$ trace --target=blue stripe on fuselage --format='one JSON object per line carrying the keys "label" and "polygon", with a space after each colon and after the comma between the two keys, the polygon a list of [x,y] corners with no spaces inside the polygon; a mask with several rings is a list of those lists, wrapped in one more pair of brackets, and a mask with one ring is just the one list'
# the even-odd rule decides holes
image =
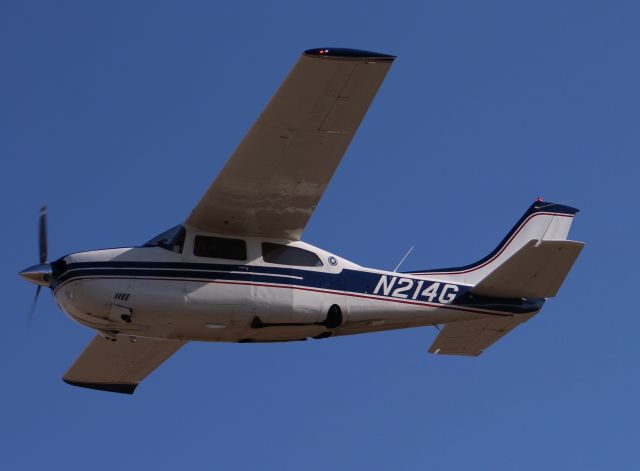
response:
{"label": "blue stripe on fuselage", "polygon": [[146,278],[190,280],[206,282],[211,281],[223,281],[273,284],[319,290],[342,291],[358,295],[378,296],[401,301],[447,306],[468,306],[473,308],[515,313],[539,310],[541,305],[520,300],[491,299],[470,295],[468,286],[422,279],[399,274],[383,274],[359,270],[345,269],[336,274],[294,268],[228,264],[212,264],[173,262],[140,262],[109,261],[105,262],[91,262],[69,263],[65,272],[58,277],[56,286],[75,279],[97,277]]}

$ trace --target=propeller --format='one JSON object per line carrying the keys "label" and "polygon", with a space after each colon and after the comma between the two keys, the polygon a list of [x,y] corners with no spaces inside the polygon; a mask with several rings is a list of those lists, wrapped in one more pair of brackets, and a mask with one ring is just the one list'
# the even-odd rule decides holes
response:
{"label": "propeller", "polygon": [[30,329],[32,323],[38,298],[41,291],[42,286],[38,286],[36,290],[36,294],[35,295],[28,314],[27,321],[27,325]]}
{"label": "propeller", "polygon": [[47,236],[47,206],[45,205],[40,209],[39,216],[39,241],[38,239],[39,247],[39,263],[42,264],[46,263],[48,253]]}
{"label": "propeller", "polygon": [[37,289],[27,317],[27,323],[30,327],[40,293],[43,286],[50,286],[51,282],[52,269],[51,265],[47,262],[48,253],[47,236],[47,206],[45,205],[40,209],[38,225],[38,238],[39,264],[22,271],[20,274],[23,278],[37,285]]}

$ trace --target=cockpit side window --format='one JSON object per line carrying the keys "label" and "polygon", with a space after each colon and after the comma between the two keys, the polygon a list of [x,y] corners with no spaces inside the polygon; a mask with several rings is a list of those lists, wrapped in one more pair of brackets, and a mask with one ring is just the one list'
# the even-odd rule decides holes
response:
{"label": "cockpit side window", "polygon": [[194,250],[194,255],[203,257],[232,260],[245,261],[247,258],[246,242],[241,239],[234,239],[199,235],[195,237]]}
{"label": "cockpit side window", "polygon": [[321,267],[323,264],[319,257],[313,252],[300,248],[279,244],[264,242],[262,245],[262,251],[263,259],[266,263],[270,263],[295,266],[312,267]]}
{"label": "cockpit side window", "polygon": [[186,235],[186,231],[184,227],[180,225],[178,225],[160,234],[147,242],[142,246],[147,247],[158,247],[178,253],[182,253]]}

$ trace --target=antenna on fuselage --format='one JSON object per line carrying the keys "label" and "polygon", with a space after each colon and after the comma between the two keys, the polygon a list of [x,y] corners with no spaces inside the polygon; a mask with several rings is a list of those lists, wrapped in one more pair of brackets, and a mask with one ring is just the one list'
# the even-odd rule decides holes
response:
{"label": "antenna on fuselage", "polygon": [[411,246],[404,256],[397,265],[393,271],[396,272],[397,272],[399,268],[404,261],[414,249],[414,246]]}

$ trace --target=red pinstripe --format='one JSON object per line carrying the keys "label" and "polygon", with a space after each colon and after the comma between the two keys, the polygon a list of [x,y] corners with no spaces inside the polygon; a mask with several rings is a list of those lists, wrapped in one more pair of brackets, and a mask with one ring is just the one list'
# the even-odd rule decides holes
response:
{"label": "red pinstripe", "polygon": [[559,213],[542,212],[538,213],[535,213],[529,216],[519,227],[505,244],[500,251],[491,258],[480,265],[466,270],[445,272],[430,272],[410,273],[414,275],[436,275],[459,274],[468,273],[482,268],[493,261],[502,254],[526,224],[533,218],[537,216],[548,215],[573,218],[575,216]]}
{"label": "red pinstripe", "polygon": [[55,292],[67,283],[83,279],[139,279],[161,281],[192,281],[210,284],[220,284],[239,285],[256,286],[307,291],[337,295],[375,300],[380,301],[423,306],[482,314],[512,317],[515,314],[506,313],[447,305],[429,303],[399,299],[395,299],[370,295],[328,290],[290,285],[281,285],[266,283],[245,282],[212,280],[203,280],[188,278],[175,278],[133,277],[115,276],[102,276],[90,277],[92,276],[74,278],[65,282],[56,288]]}

